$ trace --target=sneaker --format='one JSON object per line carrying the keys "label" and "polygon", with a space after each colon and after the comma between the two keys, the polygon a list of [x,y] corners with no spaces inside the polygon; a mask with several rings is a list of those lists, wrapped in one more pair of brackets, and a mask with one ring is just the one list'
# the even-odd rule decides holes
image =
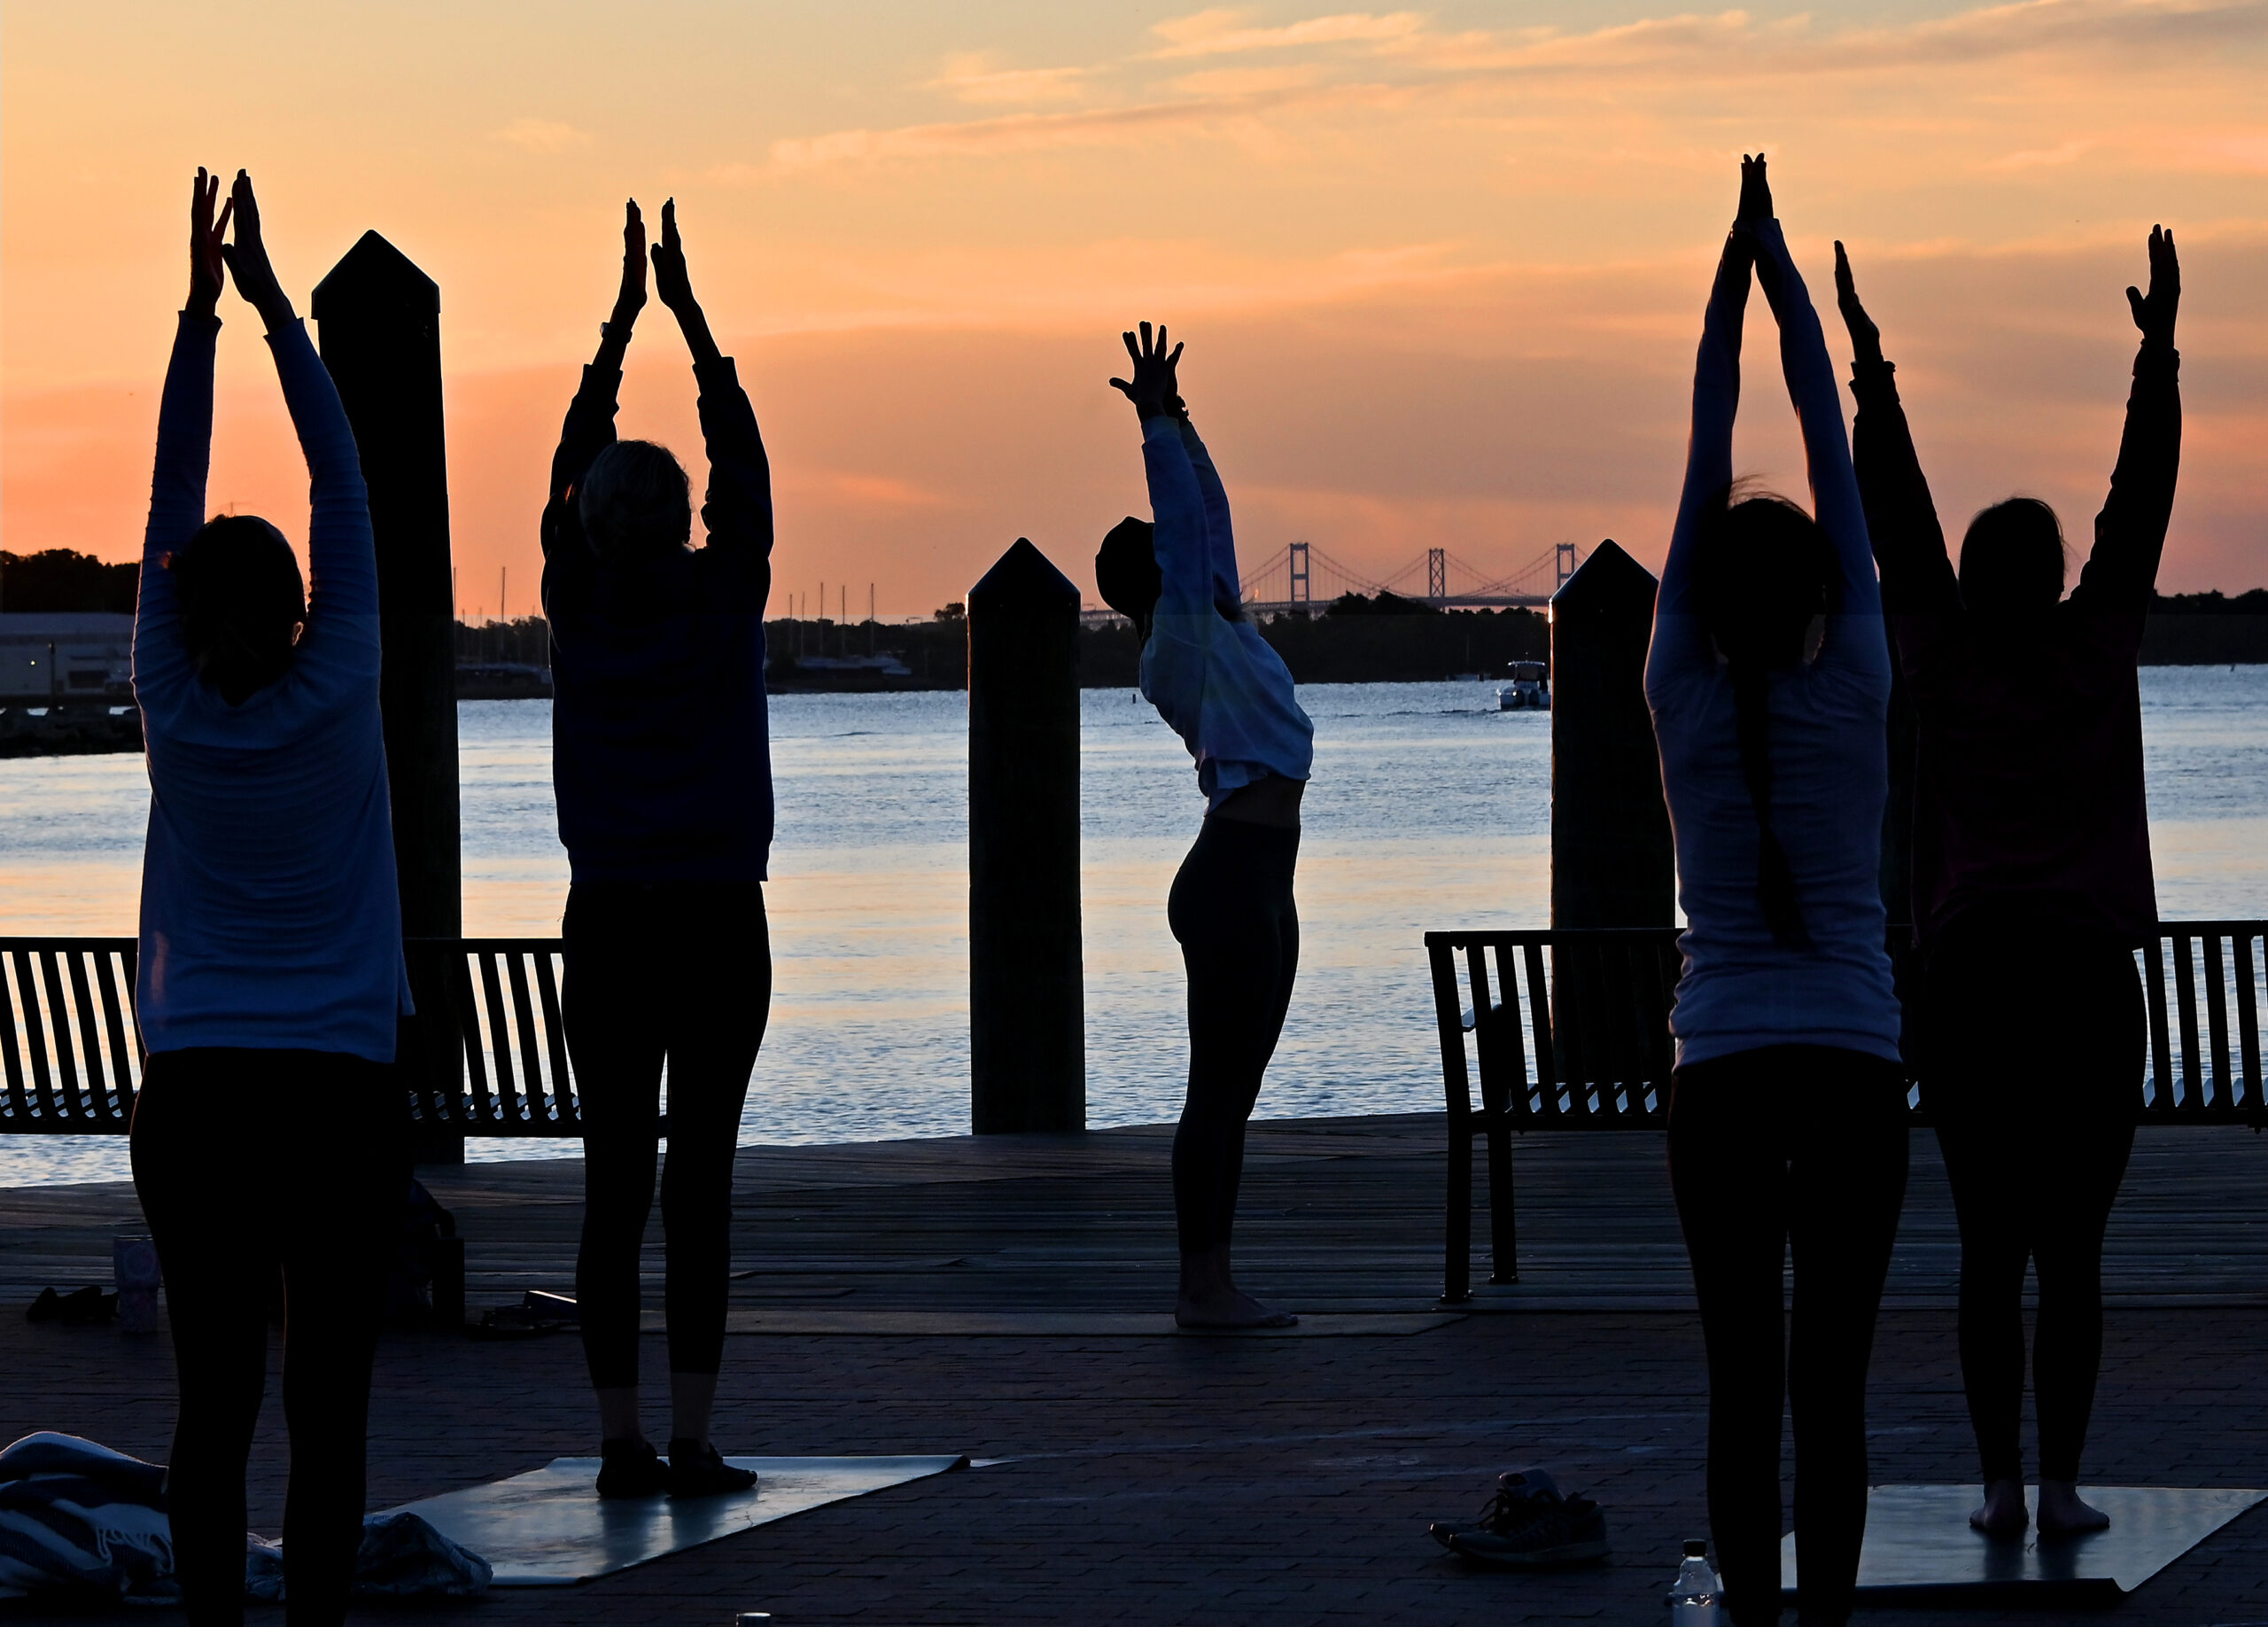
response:
{"label": "sneaker", "polygon": [[1435,1522],[1429,1532],[1445,1547],[1472,1562],[1506,1567],[1531,1569],[1596,1562],[1610,1553],[1602,1512],[1595,1501],[1581,1496],[1563,1497],[1551,1475],[1544,1470],[1500,1475],[1497,1490],[1473,1524],[1463,1526]]}
{"label": "sneaker", "polygon": [[649,1441],[640,1439],[602,1442],[602,1462],[596,1483],[597,1496],[606,1499],[653,1498],[670,1489],[670,1472]]}
{"label": "sneaker", "polygon": [[713,1444],[673,1438],[669,1444],[668,1491],[672,1498],[701,1497],[751,1489],[758,1483],[757,1473],[727,1465]]}

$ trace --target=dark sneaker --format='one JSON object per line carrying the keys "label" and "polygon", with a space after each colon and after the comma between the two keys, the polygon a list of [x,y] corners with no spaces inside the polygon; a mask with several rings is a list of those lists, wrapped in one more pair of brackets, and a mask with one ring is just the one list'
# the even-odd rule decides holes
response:
{"label": "dark sneaker", "polygon": [[603,1499],[655,1498],[670,1489],[670,1471],[650,1443],[641,1439],[634,1441],[611,1441],[602,1443],[602,1465],[596,1483],[597,1494]]}
{"label": "dark sneaker", "polygon": [[1534,1470],[1500,1475],[1497,1490],[1474,1524],[1460,1526],[1435,1522],[1429,1532],[1444,1546],[1470,1561],[1511,1568],[1535,1569],[1596,1562],[1611,1553],[1600,1506],[1582,1496],[1563,1497],[1549,1472]]}
{"label": "dark sneaker", "polygon": [[757,1485],[757,1473],[727,1465],[713,1444],[672,1438],[669,1453],[668,1491],[672,1498],[688,1498],[744,1491]]}

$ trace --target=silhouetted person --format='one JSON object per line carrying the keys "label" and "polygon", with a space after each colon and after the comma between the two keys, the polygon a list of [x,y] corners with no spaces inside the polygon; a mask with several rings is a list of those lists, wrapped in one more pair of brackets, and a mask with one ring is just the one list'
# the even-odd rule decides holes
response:
{"label": "silhouetted person", "polygon": [[[1781,1448],[1783,1401],[1793,1405],[1803,1622],[1847,1620],[1867,1511],[1864,1375],[1907,1174],[1906,1090],[1877,870],[1887,778],[1885,724],[1891,676],[1872,562],[1832,371],[1818,320],[1775,219],[1762,157],[1744,163],[1741,206],[1719,265],[1697,364],[1690,447],[1680,509],[1660,586],[1645,683],[1658,736],[1687,928],[1672,1024],[1677,1044],[1668,1118],[1671,1172],[1703,1322],[1711,1384],[1707,1500],[1732,1619],[1744,1627],[1778,1618]],[[1816,518],[1782,499],[1733,493],[1731,455],[1743,323],[1752,266],[1779,323],[1783,370],[1801,424]],[[1796,1271],[1794,1331],[1783,1343],[1783,1271],[1791,1244]],[[1807,660],[1807,638],[1823,618],[1823,638]]]}
{"label": "silhouetted person", "polygon": [[1098,587],[1107,603],[1132,620],[1141,639],[1140,689],[1191,750],[1208,808],[1200,835],[1176,878],[1169,900],[1169,922],[1183,950],[1189,986],[1190,1069],[1185,1104],[1174,1143],[1173,1172],[1180,1262],[1176,1320],[1190,1327],[1282,1327],[1297,1321],[1237,1289],[1231,1271],[1231,1247],[1247,1125],[1285,1017],[1297,966],[1300,931],[1292,889],[1300,835],[1299,808],[1312,764],[1312,724],[1297,703],[1289,670],[1244,616],[1226,492],[1177,391],[1178,345],[1168,354],[1166,331],[1141,323],[1141,341],[1124,334],[1134,378],[1109,381],[1131,399],[1141,424],[1153,525],[1130,517],[1109,533],[1097,559]]}
{"label": "silhouetted person", "polygon": [[[601,1496],[693,1495],[752,1485],[755,1475],[724,1464],[709,1435],[726,1324],[733,1170],[742,1105],[767,1019],[773,975],[763,887],[773,828],[762,624],[773,533],[768,463],[750,404],[691,292],[672,203],[665,206],[653,275],[691,350],[711,476],[702,515],[707,546],[691,549],[689,480],[673,455],[652,442],[616,440],[613,424],[625,351],[647,292],[645,230],[635,202],[627,205],[622,277],[616,305],[566,417],[543,519],[544,604],[553,639],[555,790],[562,840],[571,854],[563,1007],[584,1117],[586,1204],[577,1273],[581,1335],[602,1421]],[[672,1419],[666,1465],[642,1434],[637,1398],[641,1243],[654,1200],[664,1062],[668,1064],[668,1155],[660,1190],[667,1244],[666,1301]]]}
{"label": "silhouetted person", "polygon": [[2174,332],[2180,278],[2171,235],[2152,230],[2150,294],[2127,290],[2141,339],[2117,463],[2080,584],[2062,600],[2066,550],[2054,512],[2036,499],[2009,498],[1972,520],[1955,574],[1876,328],[1860,304],[1838,244],[1837,289],[1854,346],[1857,468],[1899,662],[1920,716],[1912,899],[1926,980],[1924,1081],[1956,1203],[1963,1249],[1959,1328],[1964,1381],[1986,1491],[1971,1523],[1998,1535],[2026,1524],[2019,1433],[2024,1356],[2021,1296],[2027,1258],[2037,1267],[2039,1312],[2032,1365],[2039,1441],[2039,1528],[2049,1534],[2100,1529],[2109,1522],[2075,1491],[2101,1349],[2101,1257],[2105,1228],[2132,1147],[2146,1046],[2145,1006],[2133,953],[2157,932],[2144,785],[2137,658],[2177,482],[2181,424]]}
{"label": "silhouetted person", "polygon": [[[144,716],[151,800],[143,882],[136,1000],[148,1058],[131,1131],[134,1182],[161,1261],[178,1373],[179,1413],[167,1487],[176,1571],[194,1627],[243,1622],[246,1524],[245,1468],[265,1389],[269,1303],[281,1271],[287,1312],[283,1393],[291,1452],[284,1535],[291,1627],[320,1627],[344,1620],[363,1515],[365,1433],[373,1351],[409,1172],[408,1102],[393,1070],[398,1018],[408,1009],[379,703],[380,635],[372,533],[357,448],[334,386],[268,264],[252,183],[241,170],[217,222],[218,181],[198,171],[192,212],[191,282],[164,385],[134,643],[134,689]],[[290,546],[271,524],[248,515],[204,520],[223,265],[261,318],[311,477],[308,597]]]}

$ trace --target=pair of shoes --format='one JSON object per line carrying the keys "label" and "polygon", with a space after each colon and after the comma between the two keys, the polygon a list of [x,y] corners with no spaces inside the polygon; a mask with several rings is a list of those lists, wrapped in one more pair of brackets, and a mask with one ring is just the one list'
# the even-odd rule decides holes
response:
{"label": "pair of shoes", "polygon": [[669,1444],[668,1491],[672,1498],[693,1498],[748,1490],[758,1484],[757,1473],[727,1465],[714,1444],[672,1437]]}
{"label": "pair of shoes", "polygon": [[1530,1569],[1596,1562],[1610,1553],[1603,1514],[1596,1502],[1580,1495],[1563,1497],[1549,1472],[1532,1469],[1500,1475],[1496,1490],[1474,1524],[1461,1527],[1436,1522],[1429,1531],[1441,1545],[1466,1560],[1484,1564]]}
{"label": "pair of shoes", "polygon": [[602,1465],[595,1483],[598,1497],[607,1499],[644,1499],[656,1497],[671,1489],[671,1470],[649,1442],[641,1439],[602,1442]]}
{"label": "pair of shoes", "polygon": [[27,1311],[27,1320],[33,1323],[54,1322],[71,1326],[89,1326],[106,1323],[116,1316],[118,1298],[116,1294],[105,1295],[98,1286],[89,1285],[67,1295],[59,1295],[53,1287],[45,1287]]}

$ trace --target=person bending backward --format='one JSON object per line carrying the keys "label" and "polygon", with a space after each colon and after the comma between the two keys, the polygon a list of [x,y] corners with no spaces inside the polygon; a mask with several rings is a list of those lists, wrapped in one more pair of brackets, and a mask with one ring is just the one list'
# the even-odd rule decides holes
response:
{"label": "person bending backward", "polygon": [[[703,511],[707,546],[690,549],[689,480],[672,454],[652,442],[616,440],[613,424],[625,351],[646,296],[645,227],[634,200],[627,206],[618,298],[566,416],[542,522],[544,604],[553,639],[555,801],[572,876],[564,920],[563,1016],[584,1114],[586,1194],[577,1275],[581,1332],[602,1428],[600,1496],[695,1495],[752,1485],[755,1475],[726,1466],[708,1436],[726,1327],[733,1169],[742,1107],[768,1016],[773,973],[762,887],[773,830],[762,624],[773,534],[768,464],[750,403],[691,292],[672,201],[651,258],[656,284],[691,349],[711,476]],[[641,1433],[637,1397],[641,1244],[654,1198],[664,1061],[669,1072],[669,1139],[660,1193],[668,1248],[665,1296],[673,1421],[666,1465]]]}
{"label": "person bending backward", "polygon": [[1190,1062],[1186,1101],[1173,1146],[1173,1175],[1180,1259],[1177,1322],[1192,1327],[1278,1327],[1297,1322],[1236,1288],[1230,1255],[1247,1124],[1285,1022],[1300,947],[1293,884],[1300,834],[1299,808],[1312,765],[1312,723],[1296,702],[1289,670],[1244,616],[1228,504],[1221,480],[1177,390],[1180,348],[1147,323],[1124,335],[1134,378],[1109,381],[1132,401],[1140,421],[1153,524],[1129,517],[1107,536],[1095,564],[1104,600],[1133,621],[1142,642],[1140,689],[1190,748],[1208,806],[1202,828],[1169,892],[1169,922],[1182,947],[1188,981]]}
{"label": "person bending backward", "polygon": [[2145,796],[2137,659],[2177,482],[2181,424],[2174,332],[2180,280],[2172,236],[2152,230],[2149,294],[2126,290],[2141,337],[2117,462],[2080,584],[2062,600],[2066,550],[2054,510],[2032,498],[2009,498],[1975,517],[1953,568],[1876,328],[1861,306],[1838,244],[1837,291],[1853,342],[1857,470],[1900,664],[1920,718],[1912,911],[1924,959],[1928,1033],[1923,1076],[1953,1189],[1962,1243],[1958,1343],[1985,1493],[1970,1522],[1997,1535],[2026,1524],[2019,1435],[2024,1354],[2021,1297],[2027,1258],[2037,1265],[2039,1294],[2033,1374],[2039,1429],[2039,1525],[2048,1534],[2098,1530],[2109,1523],[2075,1489],[2102,1346],[2100,1255],[2132,1141],[2146,1045],[2145,1007],[2133,951],[2157,933]]}
{"label": "person bending backward", "polygon": [[[1701,1309],[1710,1383],[1707,1500],[1731,1617],[1744,1627],[1779,1615],[1780,1444],[1783,1397],[1794,1406],[1796,1530],[1806,1624],[1848,1619],[1867,1508],[1864,1375],[1907,1174],[1906,1093],[1878,876],[1891,670],[1864,521],[1821,328],[1772,213],[1763,157],[1744,163],[1740,210],[1717,271],[1697,359],[1689,461],[1645,668],[1688,925],[1672,1021],[1677,1048],[1668,1115],[1670,1172]],[[1752,266],[1778,323],[1783,370],[1801,424],[1816,518],[1782,499],[1735,493],[1730,462],[1743,322]],[[1796,1325],[1783,1359],[1783,1261],[1793,1246]],[[1808,636],[1823,616],[1825,634],[1807,660]]]}
{"label": "person bending backward", "polygon": [[[283,1390],[291,1458],[283,1531],[291,1627],[343,1621],[361,1530],[369,1388],[386,1270],[409,1184],[408,1105],[392,1074],[398,1018],[408,1009],[379,704],[380,636],[372,533],[357,449],[337,392],[268,264],[252,183],[241,170],[216,221],[219,181],[198,170],[192,207],[191,279],[164,385],[132,653],[151,793],[142,891],[136,1002],[148,1057],[130,1132],[134,1183],[161,1262],[178,1374],[178,1418],[167,1483],[175,1568],[192,1627],[243,1622],[246,1460],[265,1387],[269,1300],[281,1272],[287,1311]],[[272,524],[248,515],[204,519],[223,264],[260,317],[311,476],[308,596],[290,546]]]}

